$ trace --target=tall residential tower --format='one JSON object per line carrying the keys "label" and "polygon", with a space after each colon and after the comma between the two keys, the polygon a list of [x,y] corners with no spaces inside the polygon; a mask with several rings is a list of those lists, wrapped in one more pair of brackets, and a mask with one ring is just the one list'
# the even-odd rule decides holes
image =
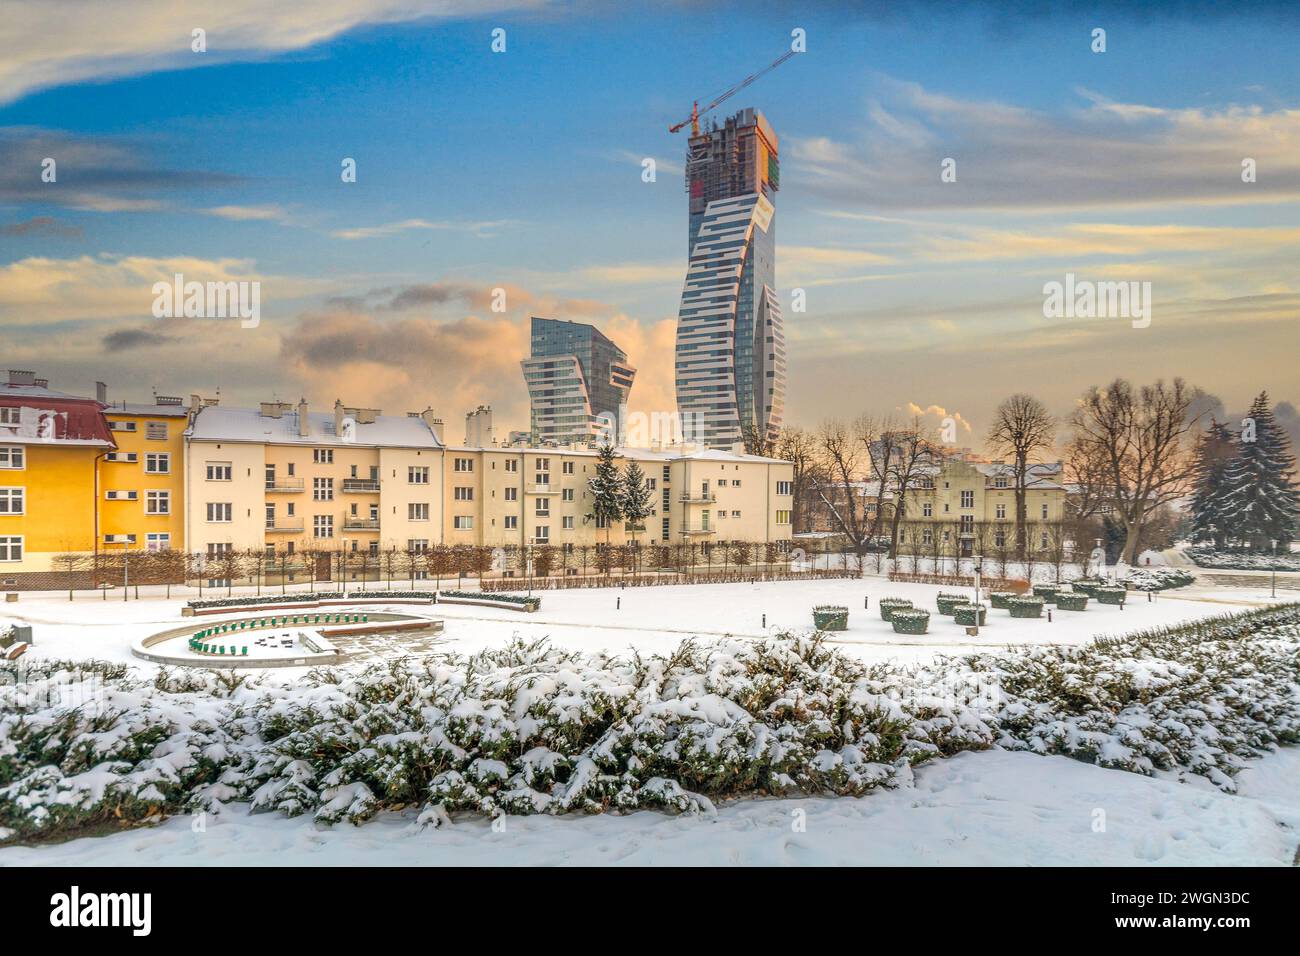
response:
{"label": "tall residential tower", "polygon": [[592,325],[534,317],[531,321],[531,357],[521,363],[530,398],[532,441],[561,444],[589,444],[607,427],[616,435],[620,408],[625,405],[635,376],[635,369],[628,364],[626,354]]}
{"label": "tall residential tower", "polygon": [[781,312],[775,289],[775,194],[779,186],[777,136],[761,113],[750,107],[707,129],[689,140],[686,181],[689,196],[688,269],[679,310],[675,362],[677,404],[687,438],[712,446],[727,446],[752,439],[774,440],[782,424],[786,383],[786,356]]}

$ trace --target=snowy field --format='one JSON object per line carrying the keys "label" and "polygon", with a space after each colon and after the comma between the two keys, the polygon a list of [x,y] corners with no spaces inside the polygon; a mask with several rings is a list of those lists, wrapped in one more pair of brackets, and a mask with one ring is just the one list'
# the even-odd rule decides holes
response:
{"label": "snowy field", "polygon": [[[646,810],[626,815],[507,817],[503,833],[481,817],[461,818],[439,829],[416,827],[413,815],[385,813],[363,826],[323,826],[274,813],[248,814],[246,804],[232,804],[219,816],[171,818],[156,827],[46,846],[0,848],[0,865],[323,865],[770,864],[1025,865],[1294,865],[1300,849],[1300,748],[1289,748],[1252,763],[1240,776],[1238,794],[1221,793],[1202,778],[1146,777],[1061,758],[997,751],[965,754],[919,766],[912,785],[855,798],[748,799],[721,804],[715,813],[680,818]],[[849,630],[833,638],[838,649],[866,661],[924,662],[933,656],[1025,644],[1081,644],[1095,636],[1152,628],[1270,603],[1267,590],[1194,587],[1148,599],[1134,592],[1125,610],[1091,603],[1085,612],[1054,611],[1054,620],[1013,620],[1006,611],[992,610],[977,639],[935,610],[935,594],[957,588],[892,583],[871,576],[855,580],[543,592],[541,611],[529,614],[479,607],[393,605],[392,610],[444,619],[447,627],[434,649],[470,651],[499,646],[517,636],[586,651],[669,650],[691,635],[760,638],[771,631],[809,629],[814,604],[843,604],[850,608]],[[9,619],[34,625],[35,641],[28,658],[97,658],[157,669],[129,654],[133,640],[195,620],[181,617],[182,599],[103,600],[26,594],[5,609]],[[930,634],[898,635],[880,618],[877,601],[900,596],[931,612]],[[301,671],[286,668],[268,679],[294,681]],[[248,609],[237,609],[208,621],[248,615]],[[1101,811],[1106,829],[1093,831]]]}

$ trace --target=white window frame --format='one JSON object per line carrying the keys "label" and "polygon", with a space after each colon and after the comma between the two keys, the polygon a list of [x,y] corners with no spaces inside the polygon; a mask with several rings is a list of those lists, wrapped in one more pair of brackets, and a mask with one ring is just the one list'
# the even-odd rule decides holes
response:
{"label": "white window frame", "polygon": [[207,523],[231,523],[233,519],[233,503],[227,502],[208,502],[206,505]]}
{"label": "white window frame", "polygon": [[0,563],[17,563],[22,561],[25,550],[25,536],[21,535],[0,536]]}
{"label": "white window frame", "polygon": [[205,464],[205,480],[210,481],[224,481],[228,482],[233,480],[233,463],[220,461],[207,461]]}
{"label": "white window frame", "polygon": [[412,502],[408,504],[408,521],[426,521],[430,520],[430,510],[428,502]]}
{"label": "white window frame", "polygon": [[25,486],[12,486],[8,487],[0,487],[0,503],[4,503],[0,510],[0,514],[9,516],[26,514],[25,509]]}
{"label": "white window frame", "polygon": [[155,489],[151,490],[147,489],[145,493],[145,514],[161,516],[170,515],[170,491]]}
{"label": "white window frame", "polygon": [[170,453],[147,453],[145,459],[145,474],[163,475],[170,474]]}
{"label": "white window frame", "polygon": [[21,445],[13,446],[0,446],[0,470],[25,470],[25,447]]}

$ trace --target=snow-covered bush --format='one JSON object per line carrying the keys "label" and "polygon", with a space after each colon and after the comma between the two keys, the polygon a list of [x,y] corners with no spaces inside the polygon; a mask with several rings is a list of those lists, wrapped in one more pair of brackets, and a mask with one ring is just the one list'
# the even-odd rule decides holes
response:
{"label": "snow-covered bush", "polygon": [[1132,568],[1126,573],[1122,580],[1134,589],[1142,591],[1157,591],[1187,586],[1195,581],[1195,576],[1186,570],[1169,566]]}
{"label": "snow-covered bush", "polygon": [[1093,589],[1091,596],[1100,604],[1115,606],[1122,605],[1125,601],[1127,592],[1125,588],[1121,587],[1115,587],[1104,586]]}
{"label": "snow-covered bush", "polygon": [[503,593],[495,593],[471,591],[445,590],[439,592],[439,597],[446,597],[477,600],[484,600],[519,605],[530,611],[535,611],[539,609],[541,604],[541,596],[532,596]]}
{"label": "snow-covered bush", "polygon": [[936,603],[939,613],[945,615],[951,615],[955,606],[965,603],[970,600],[968,595],[939,592],[936,598]]}
{"label": "snow-covered bush", "polygon": [[1094,641],[1084,647],[1034,646],[937,660],[920,668],[847,659],[814,634],[782,635],[762,641],[686,641],[669,655],[588,655],[523,641],[475,655],[441,654],[365,666],[314,670],[300,683],[195,669],[162,671],[149,680],[122,664],[51,662],[0,667],[0,842],[59,837],[102,825],[131,826],[192,808],[216,812],[237,801],[259,810],[360,822],[382,810],[412,809],[420,822],[446,822],[449,812],[558,814],[652,807],[678,813],[709,807],[715,799],[751,794],[853,794],[906,783],[916,762],[992,745],[1057,754],[1145,774],[1163,769],[1201,775],[1228,791],[1245,759],[1281,744],[1300,744],[1300,603]]}
{"label": "snow-covered bush", "polygon": [[1061,610],[1078,611],[1086,610],[1089,598],[1089,594],[1083,593],[1057,592],[1055,603],[1057,608]]}
{"label": "snow-covered bush", "polygon": [[954,609],[954,620],[957,625],[970,627],[978,625],[982,626],[986,623],[987,607],[983,605],[977,605],[970,603],[956,605]]}
{"label": "snow-covered bush", "polygon": [[1071,590],[1077,593],[1082,593],[1089,596],[1094,596],[1097,589],[1106,586],[1106,583],[1097,579],[1089,579],[1079,578],[1070,582]]}
{"label": "snow-covered bush", "polygon": [[919,635],[927,632],[930,615],[927,610],[912,608],[896,608],[889,617],[895,633],[911,635]]}
{"label": "snow-covered bush", "polygon": [[842,631],[847,630],[848,610],[847,606],[827,605],[821,605],[813,608],[812,614],[815,627],[820,630],[835,631]]}
{"label": "snow-covered bush", "polygon": [[1042,597],[1019,596],[1008,601],[1008,607],[1011,618],[1041,618],[1045,601]]}
{"label": "snow-covered bush", "polygon": [[996,609],[1009,609],[1011,601],[1020,596],[1015,592],[991,592],[989,596],[992,607]]}
{"label": "snow-covered bush", "polygon": [[878,606],[881,618],[886,621],[890,621],[893,613],[897,610],[902,609],[911,609],[913,605],[911,600],[896,598],[883,598],[878,601]]}
{"label": "snow-covered bush", "polygon": [[1184,553],[1198,566],[1203,568],[1229,570],[1263,570],[1300,571],[1300,555],[1292,554],[1271,555],[1254,552],[1220,551],[1207,547],[1188,547]]}
{"label": "snow-covered bush", "polygon": [[1042,584],[1035,584],[1031,587],[1033,596],[1044,598],[1045,603],[1053,603],[1057,593],[1061,590],[1061,586],[1054,584]]}

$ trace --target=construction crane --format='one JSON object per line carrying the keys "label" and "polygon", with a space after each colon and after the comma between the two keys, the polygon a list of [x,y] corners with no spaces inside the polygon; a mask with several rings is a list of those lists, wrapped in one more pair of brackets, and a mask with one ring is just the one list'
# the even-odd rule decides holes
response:
{"label": "construction crane", "polygon": [[669,133],[677,133],[689,123],[692,130],[692,136],[698,136],[700,131],[699,122],[700,116],[707,113],[738,92],[748,86],[792,57],[798,51],[790,50],[761,70],[750,75],[740,82],[720,94],[701,110],[698,100],[694,101],[692,112],[688,118],[677,124],[669,127]]}

